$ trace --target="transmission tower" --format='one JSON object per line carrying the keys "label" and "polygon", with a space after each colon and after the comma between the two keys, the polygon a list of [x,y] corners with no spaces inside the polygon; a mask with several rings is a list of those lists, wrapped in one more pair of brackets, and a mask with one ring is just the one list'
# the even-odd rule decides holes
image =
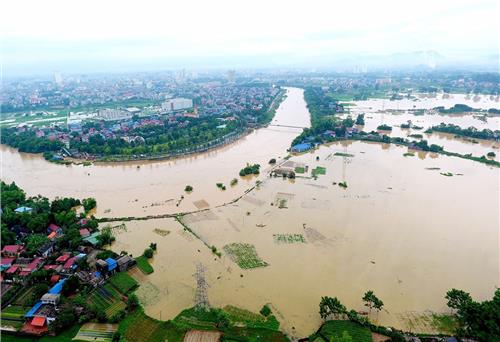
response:
{"label": "transmission tower", "polygon": [[202,309],[207,310],[209,309],[209,305],[207,291],[208,285],[205,278],[205,273],[206,267],[201,263],[196,264],[196,271],[194,275],[196,280],[197,286],[195,296],[195,305],[197,309]]}

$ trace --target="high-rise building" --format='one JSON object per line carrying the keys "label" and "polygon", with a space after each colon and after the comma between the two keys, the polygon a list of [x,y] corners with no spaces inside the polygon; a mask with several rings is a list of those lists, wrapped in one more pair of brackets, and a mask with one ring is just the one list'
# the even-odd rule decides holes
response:
{"label": "high-rise building", "polygon": [[63,82],[63,80],[62,76],[60,72],[55,72],[54,75],[54,81],[58,86],[62,86]]}
{"label": "high-rise building", "polygon": [[168,111],[174,111],[192,108],[193,106],[193,102],[191,99],[181,98],[175,98],[167,100],[166,101],[162,103],[162,109]]}
{"label": "high-rise building", "polygon": [[227,78],[229,83],[235,83],[235,70],[229,70],[227,73]]}

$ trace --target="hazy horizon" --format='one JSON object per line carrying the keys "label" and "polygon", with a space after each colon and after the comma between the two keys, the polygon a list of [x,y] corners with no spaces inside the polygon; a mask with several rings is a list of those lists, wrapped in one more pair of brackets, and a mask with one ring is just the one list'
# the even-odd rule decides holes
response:
{"label": "hazy horizon", "polygon": [[499,7],[496,1],[425,1],[408,3],[389,1],[366,4],[360,1],[339,4],[323,1],[312,3],[297,3],[281,1],[270,3],[260,0],[244,5],[229,1],[205,2],[188,1],[168,3],[121,1],[100,2],[88,1],[65,2],[60,0],[47,3],[32,1],[11,2],[4,4],[5,15],[0,24],[2,32],[2,65],[4,77],[10,77],[52,73],[56,71],[67,73],[143,71],[171,68],[209,69],[214,68],[322,68],[342,70],[356,66],[369,68],[442,67],[467,67],[475,70],[498,71],[499,52],[498,21]]}

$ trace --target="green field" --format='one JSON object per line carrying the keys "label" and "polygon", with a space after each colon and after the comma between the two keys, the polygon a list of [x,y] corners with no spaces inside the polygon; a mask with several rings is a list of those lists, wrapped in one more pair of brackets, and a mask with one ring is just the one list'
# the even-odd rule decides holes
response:
{"label": "green field", "polygon": [[69,342],[78,341],[73,339],[77,333],[80,328],[81,324],[76,324],[68,329],[62,332],[58,335],[54,337],[52,336],[47,336],[39,338],[35,338],[23,336],[16,336],[11,334],[1,333],[1,341],[4,342]]}
{"label": "green field", "polygon": [[350,337],[352,341],[361,342],[373,342],[371,332],[368,328],[364,327],[357,323],[351,321],[343,320],[332,320],[324,323],[318,331],[309,338],[310,341],[326,341],[324,342],[333,341],[347,339]]}
{"label": "green field", "polygon": [[307,242],[302,234],[273,234],[273,238],[275,243],[278,244],[290,244],[301,243],[305,243]]}
{"label": "green field", "polygon": [[166,341],[173,342],[179,342],[183,341],[184,333],[185,331],[178,329],[175,325],[170,322],[164,322],[156,320],[144,314],[142,310],[138,309],[120,322],[119,331],[122,337],[124,337],[127,341],[142,342],[162,342]]}
{"label": "green field", "polygon": [[261,259],[258,255],[254,246],[250,244],[244,243],[231,243],[223,247],[224,250],[230,257],[240,268],[245,269],[249,269],[259,267],[267,266],[268,264]]}
{"label": "green field", "polygon": [[136,258],[135,259],[137,263],[137,266],[142,272],[146,274],[150,274],[154,272],[154,270],[152,266],[150,264],[148,260],[145,256],[141,256]]}
{"label": "green field", "polygon": [[295,167],[295,172],[300,174],[304,174],[305,172],[305,168],[303,167]]}
{"label": "green field", "polygon": [[326,168],[324,167],[317,166],[316,168],[312,170],[312,175],[313,177],[317,177],[319,175],[325,175],[326,173]]}
{"label": "green field", "polygon": [[254,313],[250,311],[229,305],[223,308],[223,310],[227,315],[232,324],[240,326],[243,324],[245,327],[252,328],[264,328],[272,330],[278,330],[280,325],[275,316],[271,314],[267,317]]}
{"label": "green field", "polygon": [[111,284],[123,294],[126,294],[131,290],[137,287],[138,285],[137,281],[131,277],[131,276],[124,272],[119,272],[112,276],[109,280],[110,284]]}
{"label": "green field", "polygon": [[354,155],[352,154],[340,152],[335,152],[334,156],[335,154],[335,156],[348,157],[354,157]]}
{"label": "green field", "polygon": [[88,300],[88,303],[94,305],[98,308],[105,311],[106,317],[111,318],[118,312],[125,309],[126,305],[122,300],[122,294],[109,284],[105,284],[104,286],[99,287],[93,291]]}

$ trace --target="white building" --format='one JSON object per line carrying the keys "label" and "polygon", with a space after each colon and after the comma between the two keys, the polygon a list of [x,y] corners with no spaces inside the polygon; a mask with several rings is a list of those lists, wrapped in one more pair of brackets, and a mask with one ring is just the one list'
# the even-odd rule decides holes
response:
{"label": "white building", "polygon": [[166,101],[162,103],[162,109],[168,111],[175,111],[192,108],[193,106],[193,102],[191,99],[181,98],[175,98],[167,100]]}
{"label": "white building", "polygon": [[106,121],[111,121],[124,120],[132,118],[133,113],[124,110],[114,109],[104,109],[99,111],[98,118],[99,118]]}

